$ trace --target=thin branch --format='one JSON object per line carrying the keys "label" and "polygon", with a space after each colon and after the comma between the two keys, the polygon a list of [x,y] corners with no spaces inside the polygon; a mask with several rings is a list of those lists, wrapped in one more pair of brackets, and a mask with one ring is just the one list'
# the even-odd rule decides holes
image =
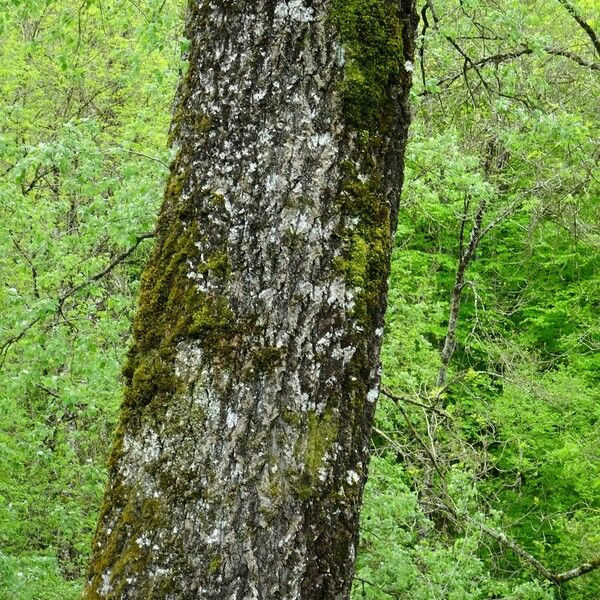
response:
{"label": "thin branch", "polygon": [[483,77],[476,62],[474,62],[471,58],[458,44],[452,37],[446,35],[446,40],[455,48],[464,59],[463,71],[463,75],[465,79],[465,83],[469,84],[468,83],[467,76],[467,72],[472,69],[474,69],[478,77],[483,85],[485,89],[489,91],[489,84]]}
{"label": "thin branch", "polygon": [[398,442],[397,442],[389,435],[383,430],[374,426],[373,431],[379,435],[388,442],[391,448],[392,448],[400,455],[404,458],[406,455],[404,448],[402,448]]}
{"label": "thin branch", "polygon": [[443,510],[456,520],[463,520],[478,527],[484,533],[498,542],[502,545],[512,550],[517,556],[536,570],[541,575],[546,579],[556,585],[560,585],[575,578],[579,577],[600,568],[600,557],[595,558],[569,570],[558,574],[551,571],[540,561],[503,532],[490,527],[466,514],[460,514],[454,509],[444,504],[438,503],[435,506],[439,509]]}
{"label": "thin branch", "polygon": [[142,241],[155,237],[154,231],[137,236],[135,243],[124,252],[119,255],[103,270],[91,276],[81,283],[67,290],[59,299],[59,306],[62,306],[67,299],[92,283],[101,279],[113,270],[117,266],[125,260],[135,251]]}
{"label": "thin branch", "polygon": [[555,575],[548,569],[536,558],[525,550],[503,532],[496,530],[463,514],[464,519],[477,526],[486,534],[505,546],[511,549],[518,557],[531,566],[546,579],[552,582],[557,583]]}
{"label": "thin branch", "polygon": [[594,70],[600,70],[600,63],[596,62],[590,62],[585,60],[578,55],[570,51],[552,47],[544,47],[544,51],[552,55],[564,57],[569,59],[573,61],[581,66]]}
{"label": "thin branch", "polygon": [[[464,75],[464,71],[479,68],[487,65],[492,64],[497,66],[505,62],[519,58],[525,55],[531,55],[535,51],[527,46],[513,51],[500,53],[481,58],[476,61],[470,61],[463,68],[463,72],[449,75],[437,81],[437,85],[440,86],[445,84],[449,86]],[[578,55],[568,50],[565,50],[551,46],[547,46],[542,49],[550,55],[563,57],[571,60],[583,67],[595,70],[600,70],[600,63],[596,62],[589,62]]]}
{"label": "thin branch", "polygon": [[600,556],[590,561],[582,564],[570,570],[560,573],[555,576],[555,580],[559,583],[563,583],[575,578],[579,577],[599,568],[600,568]]}
{"label": "thin branch", "polygon": [[433,2],[433,0],[426,0],[425,4],[429,9],[431,13],[434,23],[437,29],[437,27],[440,19],[439,18],[437,11]]}
{"label": "thin branch", "polygon": [[423,25],[421,33],[421,39],[419,47],[419,61],[422,80],[423,85],[425,88],[426,84],[425,59],[425,38],[427,30],[429,26],[429,22],[427,17],[427,13],[429,6],[426,2],[422,9],[421,14]]}
{"label": "thin branch", "polygon": [[458,327],[458,323],[466,272],[475,256],[477,248],[483,236],[487,230],[482,230],[483,219],[487,208],[487,200],[483,199],[476,209],[468,243],[466,247],[460,253],[456,270],[455,281],[451,294],[451,299],[447,332],[440,356],[441,361],[436,386],[441,387],[445,384],[448,366],[456,348],[456,335]]}
{"label": "thin branch", "polygon": [[558,0],[565,8],[567,11],[586,33],[592,42],[599,56],[600,56],[600,40],[595,31],[591,26],[579,13],[570,0]]}
{"label": "thin branch", "polygon": [[390,597],[398,599],[401,597],[399,592],[382,588],[378,585],[371,581],[355,575],[354,579],[359,582],[370,586]]}
{"label": "thin branch", "polygon": [[161,159],[144,153],[119,146],[114,149],[125,152],[129,154],[144,158],[156,162],[160,164],[167,169],[170,168],[169,164]]}
{"label": "thin branch", "polygon": [[427,455],[432,465],[439,476],[441,481],[445,482],[445,475],[435,456],[435,448],[430,448],[421,437],[410,420],[406,412],[399,402],[395,402],[396,406],[410,429],[414,437],[419,443]]}
{"label": "thin branch", "polygon": [[405,396],[399,396],[395,394],[386,388],[382,388],[380,391],[381,394],[385,396],[391,400],[395,403],[399,402],[411,404],[419,407],[429,412],[433,412],[445,417],[449,417],[448,413],[432,405],[427,405],[416,400],[414,400]]}
{"label": "thin branch", "polygon": [[26,324],[19,333],[7,339],[0,347],[0,368],[4,365],[5,359],[7,354],[10,347],[24,338],[27,334],[36,324],[42,320],[43,316],[39,316],[34,319]]}
{"label": "thin branch", "polygon": [[600,557],[593,559],[565,572],[556,574],[552,572],[537,559],[521,547],[513,540],[509,538],[503,533],[495,530],[466,516],[463,517],[470,522],[478,525],[482,531],[499,542],[512,550],[521,558],[537,570],[542,575],[547,579],[557,585],[563,584],[568,581],[586,574],[600,568]]}

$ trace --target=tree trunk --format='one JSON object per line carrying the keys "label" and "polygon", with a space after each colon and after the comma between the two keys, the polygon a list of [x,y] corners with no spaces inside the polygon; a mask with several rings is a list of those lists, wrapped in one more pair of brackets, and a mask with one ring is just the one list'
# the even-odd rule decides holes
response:
{"label": "tree trunk", "polygon": [[391,248],[396,217],[409,115],[407,106],[415,28],[413,0],[258,0],[246,3],[227,0],[193,0],[188,11],[189,70],[180,85],[171,138],[178,147],[159,220],[155,252],[144,272],[132,346],[125,369],[126,387],[120,423],[110,463],[110,478],[95,539],[85,599],[185,600],[190,599],[343,599],[349,596],[357,538],[358,512],[367,468],[370,432],[379,380],[379,358]]}

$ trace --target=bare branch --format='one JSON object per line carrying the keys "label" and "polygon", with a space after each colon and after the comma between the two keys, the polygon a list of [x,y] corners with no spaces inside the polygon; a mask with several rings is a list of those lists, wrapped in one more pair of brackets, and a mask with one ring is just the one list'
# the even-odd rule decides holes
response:
{"label": "bare branch", "polygon": [[365,579],[361,577],[355,576],[354,579],[359,582],[364,586],[365,584],[370,586],[374,588],[380,592],[392,598],[396,598],[397,599],[401,598],[400,592],[397,592],[393,590],[381,588],[380,586],[369,580]]}
{"label": "bare branch", "polygon": [[[526,47],[521,48],[510,52],[499,53],[482,58],[476,61],[472,61],[466,65],[461,73],[457,73],[449,75],[437,81],[437,85],[440,86],[445,84],[450,85],[464,75],[464,70],[476,69],[491,64],[496,66],[508,61],[513,60],[525,55],[530,55],[534,52],[532,48]],[[600,70],[600,63],[596,62],[589,62],[571,51],[551,46],[543,47],[543,51],[551,55],[570,59],[579,65],[594,70]]]}
{"label": "bare branch", "polygon": [[590,62],[585,60],[578,55],[570,51],[558,48],[552,47],[544,47],[544,51],[552,55],[564,57],[569,59],[573,61],[581,66],[594,70],[600,71],[600,63],[596,62]]}
{"label": "bare branch", "polygon": [[454,509],[444,504],[438,503],[435,506],[449,514],[453,519],[465,521],[476,526],[484,533],[506,547],[512,550],[517,556],[536,570],[541,575],[546,579],[556,585],[560,585],[575,578],[579,577],[600,568],[600,557],[593,559],[567,571],[558,574],[551,571],[540,561],[503,532],[495,529],[465,514],[460,514]]}
{"label": "bare branch", "polygon": [[386,388],[382,388],[380,391],[382,395],[384,395],[395,403],[399,402],[411,404],[419,407],[429,412],[433,412],[445,417],[449,417],[448,413],[432,405],[428,405],[407,397],[405,396],[399,396],[395,394]]}
{"label": "bare branch", "polygon": [[92,283],[101,279],[106,275],[111,272],[114,268],[125,260],[135,251],[142,241],[155,237],[155,232],[140,234],[133,245],[124,252],[119,255],[103,270],[91,276],[82,283],[67,290],[59,299],[59,306],[62,306],[67,299]]}
{"label": "bare branch", "polygon": [[[479,204],[474,215],[472,228],[466,248],[460,252],[455,278],[455,282],[451,295],[449,318],[447,332],[441,353],[441,363],[436,384],[439,388],[445,384],[448,366],[456,348],[456,335],[463,290],[465,285],[465,277],[467,270],[475,256],[477,248],[483,236],[489,229],[482,229],[483,220],[487,207],[487,200],[483,199]],[[464,235],[461,224],[461,237]],[[462,219],[467,219],[465,214]]]}
{"label": "bare branch", "polygon": [[144,158],[158,163],[167,169],[170,168],[169,164],[159,158],[137,151],[127,148],[119,146],[115,148],[116,150],[128,153],[129,154]]}
{"label": "bare branch", "polygon": [[426,4],[428,8],[429,8],[434,22],[436,26],[437,27],[439,23],[439,17],[437,13],[437,11],[433,2],[433,0],[426,0]]}
{"label": "bare branch", "polygon": [[555,575],[548,569],[536,558],[520,546],[513,540],[507,536],[504,532],[498,531],[480,522],[475,520],[468,516],[462,515],[465,520],[477,526],[486,534],[505,546],[511,549],[518,557],[531,566],[546,579],[554,583],[557,583]]}

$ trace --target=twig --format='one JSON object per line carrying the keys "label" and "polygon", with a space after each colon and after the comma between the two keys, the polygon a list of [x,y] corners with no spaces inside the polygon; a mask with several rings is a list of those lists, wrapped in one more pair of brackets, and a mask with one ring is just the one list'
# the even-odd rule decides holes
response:
{"label": "twig", "polygon": [[445,481],[445,476],[435,456],[435,449],[430,449],[429,447],[421,437],[411,422],[406,412],[400,403],[395,403],[397,407],[411,431],[415,439],[417,440],[424,450],[429,458],[435,470],[438,474],[441,481]]}
{"label": "twig", "polygon": [[360,577],[356,576],[353,578],[363,584],[366,584],[374,588],[390,597],[398,599],[401,597],[399,592],[394,591],[383,588],[371,581]]}
{"label": "twig", "polygon": [[[464,67],[462,72],[447,76],[437,81],[438,87],[445,84],[448,86],[464,75],[464,71],[482,67],[489,64],[498,65],[509,60],[513,60],[525,55],[531,55],[535,51],[527,46],[514,51],[494,54],[469,63]],[[581,66],[595,70],[600,70],[600,63],[596,62],[589,62],[573,52],[550,46],[546,46],[542,50],[554,56],[558,56],[570,59]]]}
{"label": "twig", "polygon": [[555,578],[558,583],[563,583],[575,578],[579,577],[592,571],[596,569],[600,568],[600,556],[590,561],[582,564],[572,569],[556,575]]}
{"label": "twig", "polygon": [[119,255],[103,270],[91,276],[82,283],[67,290],[59,299],[59,306],[62,306],[67,299],[85,287],[92,283],[101,279],[110,272],[118,265],[125,260],[135,251],[142,241],[155,237],[155,232],[138,235],[133,245],[124,252]]}
{"label": "twig", "polygon": [[448,413],[432,405],[428,405],[407,397],[405,396],[399,396],[395,394],[386,388],[381,388],[380,393],[390,399],[395,403],[400,402],[414,405],[419,407],[427,411],[435,413],[445,417],[449,417]]}
{"label": "twig", "polygon": [[170,165],[161,159],[144,153],[119,146],[115,148],[115,150],[124,152],[156,162],[160,164],[167,169],[171,168]]}

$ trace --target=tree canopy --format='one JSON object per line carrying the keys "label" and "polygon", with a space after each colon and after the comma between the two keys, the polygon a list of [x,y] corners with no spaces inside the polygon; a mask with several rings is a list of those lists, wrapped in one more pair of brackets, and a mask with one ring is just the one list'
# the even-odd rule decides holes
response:
{"label": "tree canopy", "polygon": [[[600,186],[599,181],[600,13],[595,0],[441,0],[421,2],[417,59],[413,66],[413,119],[393,262],[383,353],[384,373],[364,508],[354,598],[384,599],[521,600],[586,600],[600,595],[599,571],[569,577],[568,572],[600,557],[600,391]],[[78,598],[106,478],[105,465],[121,396],[119,383],[142,266],[148,257],[171,154],[166,144],[176,82],[185,71],[182,3],[176,0],[145,0],[111,3],[98,0],[5,0],[0,3],[0,475],[0,600],[42,600]]]}

